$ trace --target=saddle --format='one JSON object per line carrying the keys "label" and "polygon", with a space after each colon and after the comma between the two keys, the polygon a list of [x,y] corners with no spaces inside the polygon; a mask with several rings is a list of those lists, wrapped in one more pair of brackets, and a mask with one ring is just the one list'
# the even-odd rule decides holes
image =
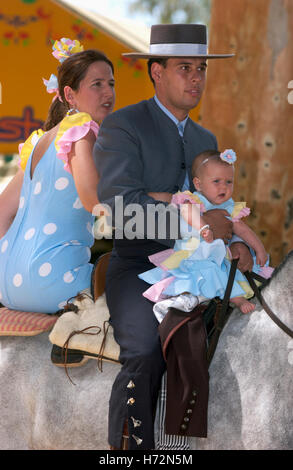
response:
{"label": "saddle", "polygon": [[109,252],[100,256],[97,260],[94,266],[91,279],[91,287],[88,291],[84,291],[79,294],[67,304],[61,314],[54,326],[49,336],[49,340],[53,345],[51,353],[51,360],[56,366],[65,367],[67,372],[67,367],[77,367],[82,365],[91,358],[98,360],[98,366],[101,371],[103,360],[110,362],[119,363],[120,348],[114,339],[112,327],[109,322],[109,313],[104,294],[105,286],[106,273],[111,253]]}

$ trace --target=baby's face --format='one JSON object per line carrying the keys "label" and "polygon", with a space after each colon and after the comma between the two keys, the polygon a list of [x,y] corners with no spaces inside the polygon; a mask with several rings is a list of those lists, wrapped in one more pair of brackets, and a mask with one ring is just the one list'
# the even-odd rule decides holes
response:
{"label": "baby's face", "polygon": [[195,177],[193,181],[196,188],[199,191],[213,204],[217,205],[221,204],[231,198],[233,191],[234,173],[234,169],[233,165],[224,165],[220,163],[209,161],[201,167],[199,177]]}

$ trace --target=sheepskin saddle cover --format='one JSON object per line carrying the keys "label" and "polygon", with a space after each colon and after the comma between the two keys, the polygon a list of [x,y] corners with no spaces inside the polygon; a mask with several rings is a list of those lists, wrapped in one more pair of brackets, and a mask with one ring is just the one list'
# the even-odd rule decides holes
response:
{"label": "sheepskin saddle cover", "polygon": [[112,326],[109,323],[109,311],[106,303],[105,294],[101,295],[95,302],[88,293],[80,293],[71,303],[77,307],[70,311],[66,311],[57,320],[48,338],[52,344],[63,348],[65,344],[70,349],[85,351],[91,354],[103,356],[118,362],[120,351],[119,346],[114,339]]}

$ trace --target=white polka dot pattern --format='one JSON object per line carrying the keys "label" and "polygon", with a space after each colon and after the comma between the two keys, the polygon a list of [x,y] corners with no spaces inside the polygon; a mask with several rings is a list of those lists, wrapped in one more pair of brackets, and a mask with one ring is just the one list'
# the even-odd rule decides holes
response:
{"label": "white polka dot pattern", "polygon": [[56,232],[57,228],[56,224],[52,223],[50,223],[46,224],[43,228],[43,233],[46,235],[50,235]]}
{"label": "white polka dot pattern", "polygon": [[48,263],[43,263],[39,269],[39,274],[41,277],[45,277],[49,275],[52,269],[52,265],[51,264],[47,262]]}

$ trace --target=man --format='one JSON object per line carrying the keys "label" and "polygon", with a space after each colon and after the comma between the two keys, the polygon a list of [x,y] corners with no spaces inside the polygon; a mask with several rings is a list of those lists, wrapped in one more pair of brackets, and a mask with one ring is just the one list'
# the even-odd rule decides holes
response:
{"label": "man", "polygon": [[[109,443],[114,448],[120,448],[123,430],[127,423],[129,435],[129,449],[154,449],[153,423],[157,397],[165,364],[162,355],[158,332],[158,323],[152,310],[153,304],[141,296],[148,286],[137,275],[153,267],[147,256],[173,246],[175,237],[184,235],[184,223],[176,209],[171,210],[170,220],[162,215],[173,193],[183,189],[194,191],[190,173],[191,164],[195,156],[204,150],[218,148],[214,135],[191,120],[187,113],[198,104],[205,86],[206,59],[230,57],[232,55],[211,55],[207,54],[206,26],[193,24],[189,25],[156,25],[151,28],[150,54],[129,53],[124,55],[148,59],[149,73],[155,88],[156,97],[117,111],[103,121],[94,150],[94,157],[100,177],[98,188],[99,200],[111,206],[116,216],[118,211],[116,195],[123,197],[123,209],[136,202],[143,210],[143,219],[137,230],[137,238],[133,238],[130,232],[124,231],[124,238],[120,238],[127,218],[120,222],[117,216],[115,221],[116,237],[106,280],[106,296],[116,341],[120,344],[122,368],[114,383],[110,400],[109,419]],[[232,235],[232,227],[222,210],[205,213],[205,223],[210,225],[216,237],[228,241]],[[247,247],[240,243],[234,243],[231,248],[235,257],[240,256],[240,269],[252,269]],[[157,209],[154,221],[155,230],[148,225],[147,211],[150,206]],[[161,228],[166,229],[163,236]],[[150,232],[157,234],[151,237]]]}

